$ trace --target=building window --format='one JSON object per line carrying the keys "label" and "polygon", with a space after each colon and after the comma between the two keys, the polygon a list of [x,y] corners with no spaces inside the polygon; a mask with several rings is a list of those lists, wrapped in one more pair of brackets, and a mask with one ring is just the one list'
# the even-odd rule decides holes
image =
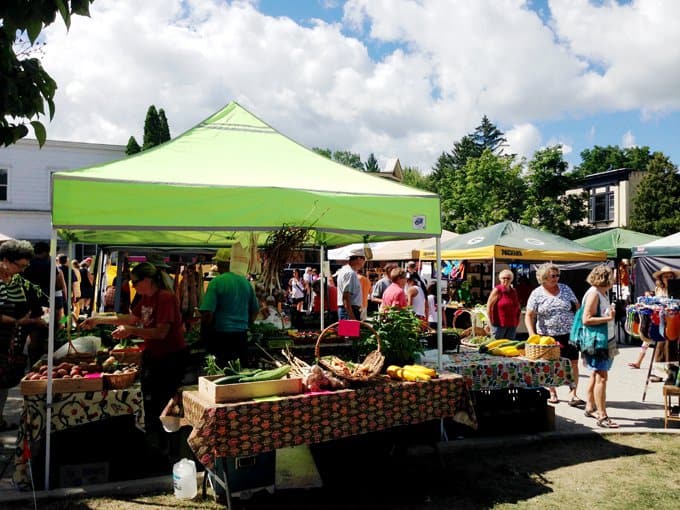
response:
{"label": "building window", "polygon": [[0,168],[0,201],[8,201],[8,170]]}
{"label": "building window", "polygon": [[608,190],[603,193],[593,194],[590,195],[589,206],[589,219],[590,223],[603,222],[609,222],[614,221],[615,217],[614,196],[614,192]]}

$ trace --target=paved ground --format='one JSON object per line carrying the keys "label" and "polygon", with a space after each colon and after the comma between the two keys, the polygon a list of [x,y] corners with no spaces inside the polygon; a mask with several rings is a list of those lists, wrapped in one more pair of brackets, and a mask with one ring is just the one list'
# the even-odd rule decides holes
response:
{"label": "paved ground", "polygon": [[[640,348],[632,346],[621,346],[610,375],[607,396],[609,416],[620,425],[620,429],[605,429],[598,427],[595,420],[584,416],[584,409],[570,407],[567,403],[568,387],[560,387],[557,391],[562,401],[555,405],[555,431],[523,436],[480,438],[456,440],[438,444],[441,454],[463,447],[471,447],[473,442],[491,444],[495,441],[501,441],[506,444],[510,441],[534,441],[552,435],[566,436],[597,433],[621,433],[664,432],[662,383],[650,383],[645,400],[642,399],[651,353],[647,355],[642,369],[637,370],[629,368],[627,364],[636,359]],[[26,493],[19,494],[11,485],[11,475],[13,468],[10,457],[4,455],[0,460],[0,502],[30,496]],[[171,488],[171,480],[169,476],[128,483],[127,489],[141,492],[158,488]],[[6,420],[17,423],[20,413],[22,400],[16,388],[11,391],[5,413]],[[77,489],[71,493],[105,494],[125,490],[125,483],[118,482],[97,487]],[[7,453],[16,439],[16,432],[0,433],[0,444],[5,446],[3,452]],[[589,377],[585,372],[580,376],[578,395],[585,400],[585,393]],[[655,364],[653,373],[665,377],[664,364]],[[680,433],[680,423],[670,423],[668,433]],[[65,489],[59,493],[68,494]]]}

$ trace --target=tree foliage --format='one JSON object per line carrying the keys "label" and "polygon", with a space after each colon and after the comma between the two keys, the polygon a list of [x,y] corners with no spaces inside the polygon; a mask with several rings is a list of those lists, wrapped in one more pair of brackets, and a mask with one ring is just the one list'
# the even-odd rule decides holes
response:
{"label": "tree foliage", "polygon": [[163,108],[158,110],[159,121],[160,127],[160,144],[170,140],[171,138],[168,122]]}
{"label": "tree foliage", "polygon": [[443,228],[462,234],[506,220],[519,221],[522,212],[526,190],[521,175],[521,166],[512,163],[514,158],[495,154],[490,149],[486,149],[479,158],[468,158],[467,163],[454,174],[445,177],[439,192],[442,203],[442,218]]}
{"label": "tree foliage", "polygon": [[403,173],[402,184],[421,189],[426,191],[430,191],[429,181],[427,176],[423,175],[416,167],[410,167],[406,166],[408,167],[403,168]]}
{"label": "tree foliage", "polygon": [[360,155],[349,151],[332,151],[331,149],[325,148],[313,147],[312,150],[321,155],[346,166],[363,171],[364,169],[364,165],[361,160]]}
{"label": "tree foliage", "polygon": [[45,127],[39,119],[45,114],[45,103],[50,121],[54,117],[55,111],[54,99],[57,87],[56,83],[43,67],[38,59],[30,56],[30,52],[19,56],[16,51],[16,43],[26,36],[30,45],[35,45],[43,28],[54,22],[58,13],[68,29],[73,15],[89,16],[89,6],[94,0],[3,0],[0,5],[0,143],[6,147],[29,134],[27,123],[31,125],[40,146],[45,143],[47,135]]}
{"label": "tree foliage", "polygon": [[370,153],[370,154],[367,160],[364,165],[364,170],[369,173],[378,173],[380,172],[380,168],[378,164],[376,157],[375,159],[374,153]]}
{"label": "tree foliage", "polygon": [[583,234],[583,228],[577,225],[586,215],[586,203],[584,194],[566,194],[567,190],[577,187],[576,175],[568,173],[568,164],[563,158],[562,149],[559,145],[536,151],[528,166],[525,180],[527,187],[526,202],[524,210],[521,216],[522,223],[538,228],[544,229],[558,235],[573,239],[579,237]]}
{"label": "tree foliage", "polygon": [[147,150],[162,143],[162,130],[161,121],[155,105],[150,105],[147,111],[144,127],[143,143],[142,150]]}
{"label": "tree foliage", "polygon": [[470,158],[479,158],[486,149],[493,155],[502,155],[507,143],[504,133],[500,130],[484,115],[480,123],[473,132],[464,136],[458,141],[454,142],[451,153],[444,152],[438,159],[430,175],[431,186],[432,190],[441,193],[442,182],[456,178],[456,173],[465,166]]}
{"label": "tree foliage", "polygon": [[633,202],[630,225],[631,229],[649,234],[661,236],[667,236],[680,231],[680,176],[676,167],[667,156],[657,152],[651,158],[647,166],[647,170],[638,187]]}
{"label": "tree foliage", "polygon": [[130,155],[138,153],[142,151],[142,149],[139,145],[134,136],[131,136],[128,141],[126,148],[126,155]]}
{"label": "tree foliage", "polygon": [[585,149],[580,154],[582,162],[575,170],[575,174],[579,177],[584,177],[592,174],[616,169],[627,168],[635,170],[645,170],[650,161],[652,156],[649,147],[638,147],[622,148],[610,145],[604,147],[595,145],[592,149]]}

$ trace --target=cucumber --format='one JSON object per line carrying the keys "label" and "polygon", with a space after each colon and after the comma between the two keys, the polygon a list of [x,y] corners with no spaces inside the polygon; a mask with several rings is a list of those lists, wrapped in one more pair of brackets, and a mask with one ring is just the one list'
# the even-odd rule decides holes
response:
{"label": "cucumber", "polygon": [[214,384],[219,385],[220,385],[239,382],[239,379],[244,376],[238,374],[234,375],[230,375],[218,378],[213,381]]}
{"label": "cucumber", "polygon": [[273,380],[281,379],[290,372],[291,366],[287,364],[270,370],[264,370],[256,374],[251,376],[242,377],[237,381],[242,382],[253,382]]}

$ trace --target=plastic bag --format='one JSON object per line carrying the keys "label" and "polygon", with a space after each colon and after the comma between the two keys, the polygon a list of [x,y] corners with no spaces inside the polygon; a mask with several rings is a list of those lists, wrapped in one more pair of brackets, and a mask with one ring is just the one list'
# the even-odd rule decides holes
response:
{"label": "plastic bag", "polygon": [[[85,336],[72,339],[70,345],[68,342],[62,346],[56,351],[54,353],[54,358],[59,359],[69,354],[73,354],[73,349],[82,354],[96,354],[101,346],[101,338],[94,336]],[[70,347],[71,344],[74,347]]]}

